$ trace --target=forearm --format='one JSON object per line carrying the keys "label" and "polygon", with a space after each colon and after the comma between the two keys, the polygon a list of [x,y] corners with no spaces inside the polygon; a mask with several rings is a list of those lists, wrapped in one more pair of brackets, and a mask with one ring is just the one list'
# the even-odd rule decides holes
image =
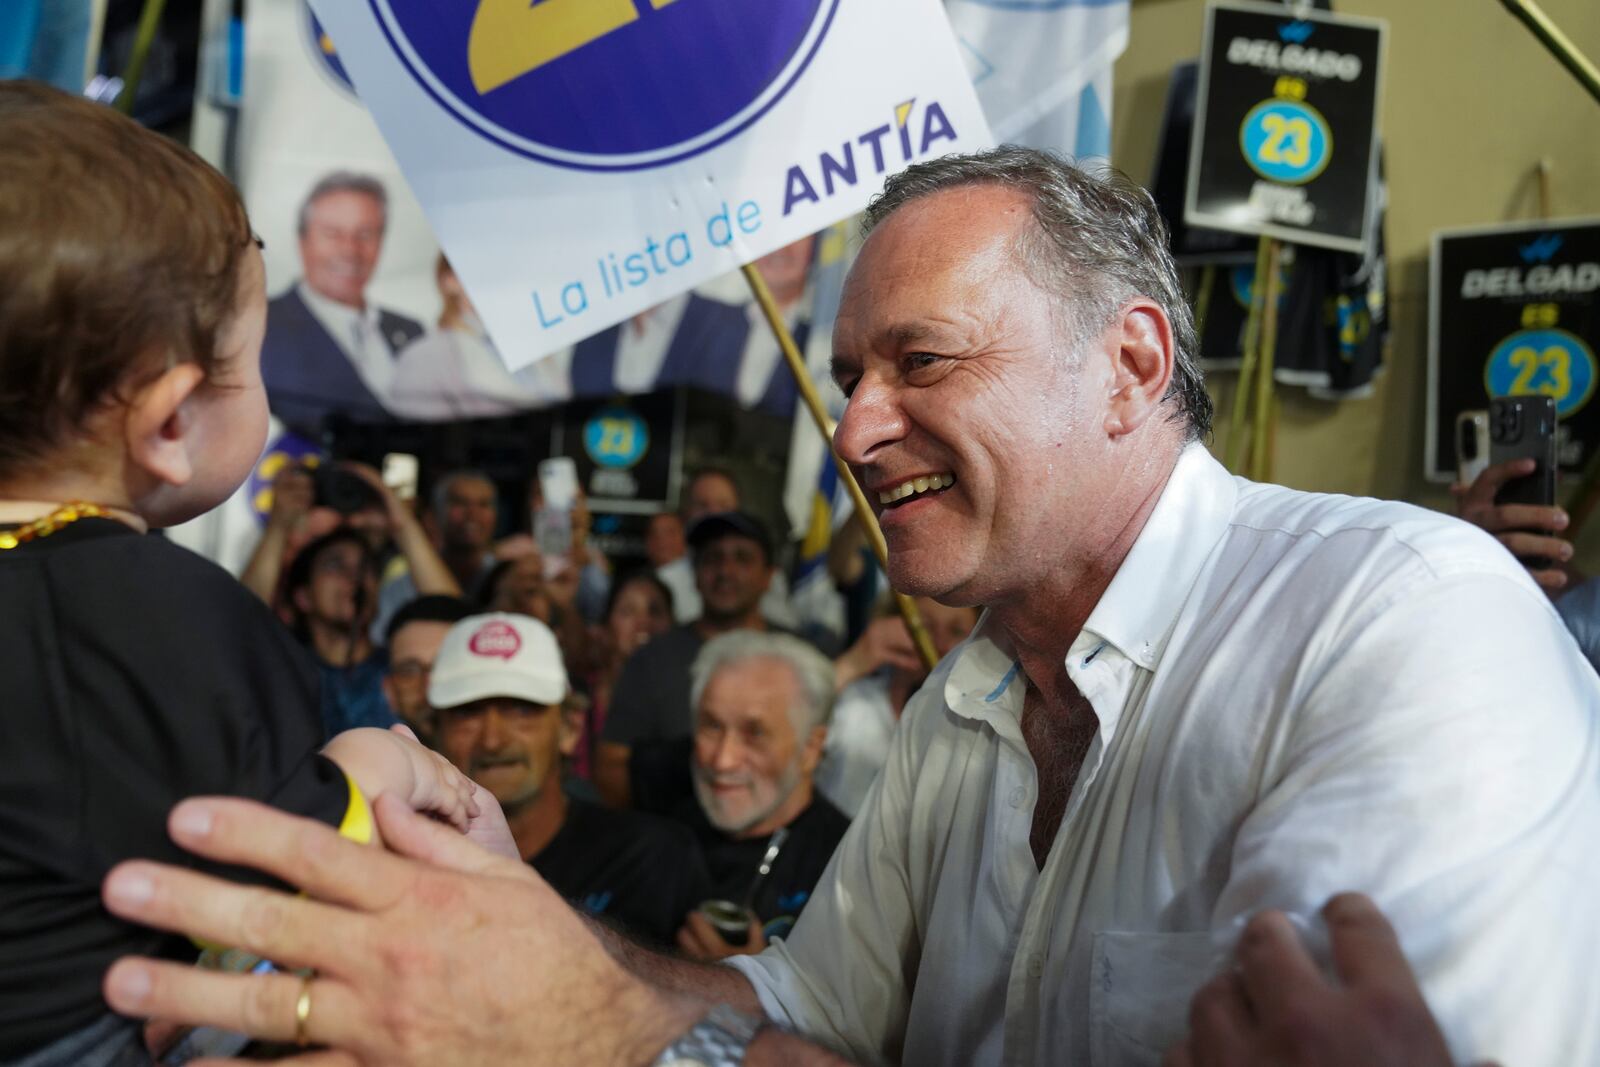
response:
{"label": "forearm", "polygon": [[261,600],[270,606],[276,593],[287,543],[287,528],[268,522],[257,546],[240,577],[241,583]]}
{"label": "forearm", "polygon": [[[608,953],[635,977],[668,995],[679,1004],[689,1002],[707,1010],[715,1004],[725,1004],[745,1014],[764,1015],[753,986],[739,971],[723,965],[699,963],[654,952],[637,945],[624,936],[591,919],[586,920]],[[851,1063],[833,1052],[793,1034],[770,1027],[762,1030],[750,1045],[745,1061],[746,1067],[851,1067]],[[704,1009],[694,1012],[692,1021],[704,1015]]]}
{"label": "forearm", "polygon": [[864,655],[864,651],[858,643],[839,656],[833,661],[834,669],[835,693],[841,692],[850,685],[871,671],[871,666]]}
{"label": "forearm", "polygon": [[395,522],[393,534],[396,543],[407,562],[418,595],[437,595],[462,596],[460,586],[416,519],[408,515],[403,520]]}
{"label": "forearm", "polygon": [[769,1027],[759,1033],[748,1049],[744,1067],[852,1067],[852,1061],[845,1060],[835,1053],[793,1034]]}
{"label": "forearm", "polygon": [[723,965],[701,963],[662,954],[637,945],[621,934],[589,918],[589,925],[608,953],[634,976],[663,991],[694,998],[708,1004],[727,1004],[740,1011],[755,1014],[763,1012],[753,986],[739,971]]}

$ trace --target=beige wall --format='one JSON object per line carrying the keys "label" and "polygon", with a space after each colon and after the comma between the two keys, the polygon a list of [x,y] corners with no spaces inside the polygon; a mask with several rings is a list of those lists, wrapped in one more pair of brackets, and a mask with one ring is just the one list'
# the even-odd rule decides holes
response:
{"label": "beige wall", "polygon": [[[1274,461],[1274,480],[1299,488],[1399,498],[1439,507],[1448,507],[1448,496],[1422,478],[1426,372],[1427,260],[1431,232],[1439,228],[1533,218],[1538,213],[1533,168],[1542,157],[1550,162],[1551,216],[1600,215],[1600,107],[1496,0],[1334,0],[1337,12],[1384,18],[1390,27],[1382,126],[1391,195],[1387,234],[1390,249],[1392,333],[1388,368],[1371,398],[1333,404],[1311,400],[1300,390],[1284,387]],[[1142,183],[1149,180],[1168,72],[1175,62],[1199,55],[1204,6],[1202,0],[1133,0],[1130,45],[1115,69],[1113,161]],[[1600,0],[1543,0],[1543,8],[1591,58],[1600,63]],[[1232,375],[1217,374],[1211,384],[1224,420],[1231,404]],[[1598,515],[1581,555],[1600,559],[1600,519]]]}

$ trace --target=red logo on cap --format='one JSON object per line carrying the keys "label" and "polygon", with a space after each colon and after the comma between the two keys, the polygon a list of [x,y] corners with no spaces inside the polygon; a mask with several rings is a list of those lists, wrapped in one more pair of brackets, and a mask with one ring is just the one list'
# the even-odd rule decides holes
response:
{"label": "red logo on cap", "polygon": [[507,623],[499,621],[492,621],[480,628],[470,639],[469,648],[474,655],[490,657],[499,657],[509,660],[521,649],[522,641],[516,629]]}

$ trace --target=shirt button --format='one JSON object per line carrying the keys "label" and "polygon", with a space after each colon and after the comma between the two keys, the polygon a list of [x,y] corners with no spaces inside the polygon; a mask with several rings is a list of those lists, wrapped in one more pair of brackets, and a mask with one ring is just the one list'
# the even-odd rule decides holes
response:
{"label": "shirt button", "polygon": [[1014,808],[1018,808],[1022,807],[1026,800],[1026,791],[1023,787],[1017,786],[1011,792],[1009,798],[1010,805]]}
{"label": "shirt button", "polygon": [[1029,976],[1036,979],[1041,977],[1043,972],[1043,959],[1042,955],[1037,953],[1030,956],[1028,963],[1028,972]]}

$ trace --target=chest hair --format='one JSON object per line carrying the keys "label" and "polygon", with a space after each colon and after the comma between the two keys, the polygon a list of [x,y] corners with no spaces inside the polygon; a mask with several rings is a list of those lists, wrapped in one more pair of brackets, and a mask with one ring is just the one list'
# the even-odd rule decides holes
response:
{"label": "chest hair", "polygon": [[1024,738],[1037,770],[1039,792],[1030,831],[1030,847],[1037,867],[1042,868],[1060,825],[1075,781],[1097,730],[1097,719],[1090,704],[1064,676],[1058,689],[1059,699],[1050,702],[1031,684],[1027,690],[1021,726]]}

